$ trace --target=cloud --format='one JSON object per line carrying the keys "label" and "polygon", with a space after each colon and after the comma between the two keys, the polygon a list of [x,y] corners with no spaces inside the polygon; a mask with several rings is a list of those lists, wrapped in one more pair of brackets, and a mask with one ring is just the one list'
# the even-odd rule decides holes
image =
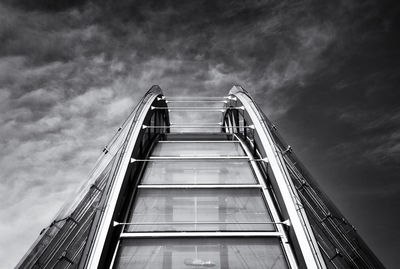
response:
{"label": "cloud", "polygon": [[[398,123],[400,119],[400,111],[396,108],[393,109],[389,108],[364,110],[360,107],[354,106],[346,109],[339,113],[338,114],[338,120],[355,129],[355,133],[360,139],[350,142],[342,143],[344,144],[336,146],[331,150],[336,153],[336,149],[347,147],[348,148],[352,148],[352,150],[347,152],[350,156],[356,154],[362,158],[357,161],[363,162],[367,161],[371,163],[379,163],[383,164],[388,163],[398,163],[400,152],[400,127]],[[346,145],[349,143],[353,145]]]}

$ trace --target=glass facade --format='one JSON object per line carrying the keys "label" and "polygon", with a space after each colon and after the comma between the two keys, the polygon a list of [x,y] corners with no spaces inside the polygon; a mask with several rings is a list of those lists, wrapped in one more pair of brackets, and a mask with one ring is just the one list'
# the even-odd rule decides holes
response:
{"label": "glass facade", "polygon": [[142,184],[253,184],[257,182],[247,160],[227,160],[197,161],[187,160],[178,162],[176,161],[150,162],[148,163],[142,179]]}
{"label": "glass facade", "polygon": [[[185,268],[202,267],[225,268],[289,268],[280,239],[276,234],[278,230],[263,192],[247,155],[238,140],[229,140],[227,136],[215,135],[200,136],[196,134],[190,135],[169,134],[155,145],[147,163],[125,222],[119,246],[113,264],[113,268]],[[245,232],[264,232],[263,237],[244,237],[238,234]],[[168,238],[143,238],[139,235],[148,234],[155,237],[164,233],[169,233]],[[230,237],[212,237],[215,232],[230,232]],[[210,237],[196,236],[197,232],[210,233]],[[158,160],[151,161],[151,157],[162,157],[162,161]],[[186,232],[192,232],[191,238],[186,236]],[[231,159],[231,157],[241,157],[241,159]],[[168,160],[169,157],[181,159]],[[210,159],[192,159],[197,157]]]}
{"label": "glass facade", "polygon": [[[176,133],[184,132],[185,133],[221,133],[221,126],[219,125],[223,111],[224,103],[222,102],[184,102],[184,100],[179,100],[179,102],[168,102],[169,113],[171,122],[171,132]],[[206,126],[208,127],[206,128],[199,127],[199,125]]]}
{"label": "glass facade", "polygon": [[245,156],[245,154],[239,143],[231,142],[206,142],[208,143],[200,142],[189,142],[183,141],[185,142],[158,143],[154,149],[152,153],[153,157],[193,157],[210,157],[233,156]]}
{"label": "glass facade", "polygon": [[131,232],[136,231],[212,231],[249,230],[247,231],[261,230],[274,231],[274,225],[265,222],[271,222],[271,218],[267,210],[265,203],[262,198],[260,190],[256,189],[145,189],[141,189],[128,222],[133,224],[127,226],[127,231]]}
{"label": "glass facade", "polygon": [[157,269],[217,268],[236,269],[253,268],[265,268],[284,269],[288,268],[285,256],[280,246],[279,240],[275,238],[186,238],[176,239],[152,239],[122,240],[114,268],[119,269],[133,268],[138,269],[150,268]]}

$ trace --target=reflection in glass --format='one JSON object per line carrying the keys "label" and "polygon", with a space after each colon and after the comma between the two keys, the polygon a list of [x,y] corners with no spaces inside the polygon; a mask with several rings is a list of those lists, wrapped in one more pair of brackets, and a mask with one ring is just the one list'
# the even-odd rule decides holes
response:
{"label": "reflection in glass", "polygon": [[278,238],[186,238],[162,239],[158,238],[156,239],[126,239],[122,240],[116,258],[115,263],[113,268],[118,269],[132,268],[139,269],[149,268],[159,269],[214,268],[234,269],[253,268],[263,268],[284,269],[289,268],[279,242]]}
{"label": "reflection in glass", "polygon": [[273,231],[275,226],[264,222],[271,222],[271,218],[269,214],[259,189],[141,189],[128,222],[133,224],[127,225],[127,232],[148,231],[194,231],[257,230],[262,230]]}
{"label": "reflection in glass", "polygon": [[148,163],[142,180],[142,184],[254,184],[256,182],[248,161],[244,160],[235,161],[223,160],[215,160],[211,161],[182,161],[178,162],[174,161],[152,162]]}
{"label": "reflection in glass", "polygon": [[225,143],[217,142],[198,143],[194,142],[176,142],[178,143],[170,142],[165,143],[161,142],[155,146],[151,156],[178,156],[182,157],[195,156],[244,156],[245,154],[240,144],[241,143],[229,142],[223,142]]}

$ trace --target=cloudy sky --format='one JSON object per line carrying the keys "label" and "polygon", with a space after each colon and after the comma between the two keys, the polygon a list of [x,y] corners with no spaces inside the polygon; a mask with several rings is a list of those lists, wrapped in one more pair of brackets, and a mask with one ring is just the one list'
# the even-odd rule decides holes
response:
{"label": "cloudy sky", "polygon": [[332,1],[309,0],[301,1],[200,1],[102,1],[0,0],[0,148],[0,251],[1,269],[14,266],[64,202],[86,178],[102,148],[112,136],[138,100],[151,85],[159,84],[167,95],[191,95],[224,96],[233,84],[240,84],[252,94],[323,188],[386,266],[394,269],[400,262],[399,249],[400,167],[400,75],[399,6],[389,1],[354,0]]}

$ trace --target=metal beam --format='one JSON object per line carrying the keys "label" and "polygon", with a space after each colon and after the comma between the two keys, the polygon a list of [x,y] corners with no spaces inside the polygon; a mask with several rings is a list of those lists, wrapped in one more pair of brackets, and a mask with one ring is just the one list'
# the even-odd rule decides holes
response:
{"label": "metal beam", "polygon": [[279,222],[227,222],[197,221],[199,222],[193,221],[179,221],[175,222],[128,222],[122,223],[118,222],[114,222],[113,226],[126,225],[138,226],[153,225],[200,225],[205,224],[203,225],[214,224],[218,224],[216,225],[223,224],[232,224],[236,225],[249,224],[260,224],[260,225],[264,224],[268,224],[281,225],[290,226],[290,222],[289,221]]}
{"label": "metal beam", "polygon": [[145,185],[139,185],[138,188],[141,189],[236,189],[241,188],[239,189],[254,188],[261,188],[262,186],[258,184],[205,184],[154,184],[147,184]]}
{"label": "metal beam", "polygon": [[225,100],[166,100],[166,103],[226,103],[229,101]]}
{"label": "metal beam", "polygon": [[155,232],[145,233],[138,233],[122,233],[120,238],[155,238],[153,237],[159,238],[163,238],[168,237],[166,238],[187,237],[280,237],[283,235],[278,232],[161,232],[153,233]]}
{"label": "metal beam", "polygon": [[[145,129],[149,128],[158,129],[167,128],[165,129],[176,128],[218,128],[227,129],[230,127],[226,126],[222,126],[218,124],[219,125],[182,125],[164,126],[153,126],[143,125],[142,128]],[[240,128],[246,128],[253,129],[255,128],[254,125],[250,125],[248,126],[240,126]]]}
{"label": "metal beam", "polygon": [[237,140],[203,140],[204,141],[194,140],[160,140],[159,143],[241,143]]}
{"label": "metal beam", "polygon": [[158,88],[158,91],[151,92],[143,104],[140,111],[138,111],[138,116],[135,121],[132,122],[132,132],[127,143],[125,153],[122,158],[112,186],[110,192],[107,203],[107,205],[104,210],[104,214],[98,226],[98,231],[95,237],[91,252],[87,264],[86,268],[98,268],[100,260],[102,254],[109,228],[112,222],[112,218],[122,186],[127,169],[130,162],[131,154],[137,141],[138,136],[142,130],[142,126],[146,116],[153,102],[162,91]]}
{"label": "metal beam", "polygon": [[275,177],[278,188],[278,191],[284,202],[284,206],[292,223],[292,227],[295,233],[306,265],[308,269],[324,269],[327,268],[323,259],[311,228],[308,224],[308,220],[303,208],[296,199],[297,195],[290,185],[291,179],[282,159],[281,152],[276,147],[268,128],[263,123],[263,119],[261,114],[252,100],[242,88],[238,86],[234,86],[230,91],[230,95],[236,97],[245,107],[247,112],[253,123],[262,143],[262,146],[266,153],[272,171]]}
{"label": "metal beam", "polygon": [[172,109],[181,111],[182,108],[182,110],[191,109],[199,109],[199,111],[216,110],[236,110],[234,109],[240,110],[244,110],[244,108],[243,106],[239,107],[226,107],[222,108],[212,107],[190,107],[186,106],[182,107],[170,107],[172,108],[164,107],[158,107],[152,106],[151,109],[154,110],[167,110],[171,111]]}

